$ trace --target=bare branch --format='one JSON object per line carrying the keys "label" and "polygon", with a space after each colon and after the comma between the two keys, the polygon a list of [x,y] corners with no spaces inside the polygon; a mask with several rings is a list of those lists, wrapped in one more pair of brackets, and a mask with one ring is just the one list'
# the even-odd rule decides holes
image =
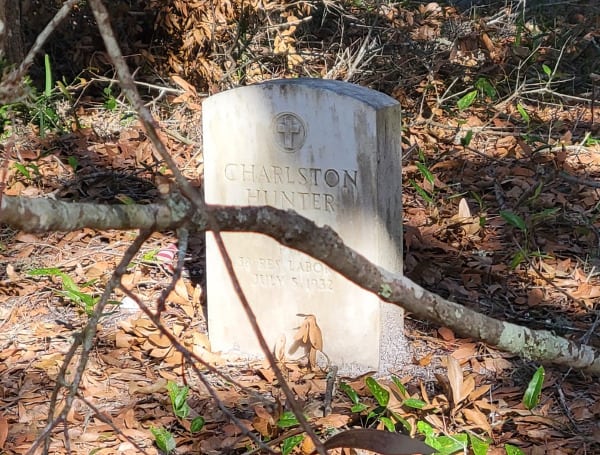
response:
{"label": "bare branch", "polygon": [[[180,213],[187,213],[187,229],[199,231],[210,230],[207,218],[212,218],[220,231],[255,232],[267,235],[284,245],[305,253],[319,260],[357,285],[378,295],[383,300],[400,306],[420,319],[447,326],[460,335],[475,338],[507,351],[536,361],[572,367],[594,375],[600,375],[600,353],[590,346],[578,344],[547,331],[536,330],[497,320],[445,299],[422,288],[405,277],[394,275],[370,262],[360,254],[346,246],[338,234],[328,227],[319,227],[313,222],[291,211],[284,211],[269,207],[233,207],[213,206],[208,208],[206,213],[190,212],[185,202],[181,201]],[[44,199],[35,199],[38,208],[36,212],[39,219],[48,220],[53,217],[53,212],[66,213],[66,208],[70,203]],[[14,208],[28,205],[26,199],[5,196],[0,207],[0,222],[11,224],[7,212],[15,219],[14,213],[28,213],[26,208],[20,212]],[[73,221],[62,218],[64,226],[60,226],[61,217],[57,216],[51,221],[44,221],[55,230],[65,230]],[[183,221],[163,219],[163,226],[174,226]],[[22,220],[15,226],[25,230],[31,230],[26,220]],[[99,228],[95,225],[78,223],[79,227]],[[130,229],[128,222],[126,227],[110,226],[116,229]],[[93,211],[101,211],[103,206],[93,206]],[[134,210],[133,206],[122,206],[128,210]],[[164,216],[168,216],[169,210],[164,210]]]}

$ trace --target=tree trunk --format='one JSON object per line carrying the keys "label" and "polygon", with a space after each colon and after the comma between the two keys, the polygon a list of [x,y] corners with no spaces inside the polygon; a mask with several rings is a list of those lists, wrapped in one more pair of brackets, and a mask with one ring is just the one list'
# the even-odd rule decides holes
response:
{"label": "tree trunk", "polygon": [[21,29],[21,4],[22,0],[0,0],[0,52],[8,64],[18,64],[24,59],[24,50],[23,39]]}

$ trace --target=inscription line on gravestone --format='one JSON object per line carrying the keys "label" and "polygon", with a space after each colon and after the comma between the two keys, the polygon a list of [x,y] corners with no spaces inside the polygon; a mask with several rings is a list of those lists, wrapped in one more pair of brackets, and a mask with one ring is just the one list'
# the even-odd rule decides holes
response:
{"label": "inscription line on gravestone", "polygon": [[[345,243],[375,263],[397,273],[402,272],[400,109],[398,103],[384,94],[343,82],[308,79],[274,81],[227,91],[206,99],[203,108],[205,189],[206,203],[230,205],[268,205],[283,209],[292,209],[321,225],[329,225],[339,233]],[[250,233],[223,233],[224,239],[239,278],[266,338],[272,347],[283,337],[287,342],[286,354],[292,358],[303,354],[302,349],[292,349],[295,331],[303,321],[297,314],[314,314],[323,333],[324,351],[335,364],[354,372],[386,368],[395,364],[404,356],[402,313],[398,307],[383,307],[378,298],[343,278],[321,263],[301,253],[282,246],[268,237]],[[214,350],[237,350],[248,355],[261,355],[258,344],[232,287],[212,236],[207,233],[207,290],[209,335]]]}

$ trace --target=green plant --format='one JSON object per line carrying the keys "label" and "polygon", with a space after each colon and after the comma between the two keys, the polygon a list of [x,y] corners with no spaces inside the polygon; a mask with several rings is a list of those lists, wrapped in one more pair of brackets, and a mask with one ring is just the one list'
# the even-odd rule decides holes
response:
{"label": "green plant", "polygon": [[[284,439],[281,445],[281,451],[283,455],[287,455],[292,452],[293,449],[300,444],[301,444],[305,437],[305,434],[297,434]],[[282,429],[290,428],[299,424],[297,419],[293,412],[289,411],[284,411],[286,412],[282,413],[277,422],[277,426]]]}
{"label": "green plant", "polygon": [[45,58],[45,84],[44,91],[41,95],[37,96],[31,109],[32,111],[32,121],[38,123],[40,137],[44,138],[47,132],[53,129],[60,129],[60,118],[55,109],[52,97],[53,84],[51,66],[49,57],[46,53]]}
{"label": "green plant", "polygon": [[39,166],[32,163],[29,163],[25,165],[21,163],[14,163],[13,168],[27,180],[33,180],[32,170],[36,178],[41,176],[40,170],[39,172]]}
{"label": "green plant", "polygon": [[[415,431],[426,437],[424,443],[435,449],[437,455],[449,455],[461,453],[471,453],[475,455],[487,455],[490,448],[491,441],[466,431],[450,435],[439,434],[437,430],[425,420],[427,413],[438,414],[440,410],[415,397],[411,397],[405,387],[397,377],[392,376],[392,381],[396,389],[384,386],[372,377],[365,378],[365,383],[369,391],[377,403],[376,407],[371,407],[361,402],[359,395],[354,389],[344,382],[340,382],[339,388],[352,402],[351,412],[363,414],[363,424],[367,426],[378,423],[391,432],[402,430],[412,433],[411,425],[395,411],[401,408],[418,411],[419,418],[415,425]],[[539,393],[543,379],[543,370],[541,366],[534,375],[525,394],[524,398],[527,402],[526,406],[531,405],[536,406],[539,402]],[[524,455],[520,449],[507,443],[504,448],[507,455]],[[400,399],[400,404],[391,405],[391,394]]]}
{"label": "green plant", "polygon": [[[188,386],[179,387],[176,383],[169,381],[167,384],[167,389],[175,416],[183,420],[188,419],[191,409],[187,401],[189,390]],[[202,416],[198,416],[193,418],[190,425],[190,430],[192,433],[200,431],[204,426],[205,420]]]}
{"label": "green plant", "polygon": [[[53,291],[58,295],[69,300],[84,310],[86,314],[91,315],[100,298],[90,293],[83,292],[70,276],[58,268],[38,268],[29,271],[27,275],[34,276],[42,276],[57,277],[61,279],[62,285],[62,289]],[[83,284],[83,287],[89,286],[96,281],[94,280]],[[116,301],[110,301],[108,303],[113,305],[117,305],[120,303]]]}
{"label": "green plant", "polygon": [[[530,216],[528,220],[524,220],[520,215],[510,211],[500,211],[500,215],[507,223],[516,228],[523,234],[524,240],[524,245],[520,246],[518,250],[511,261],[511,268],[517,268],[522,262],[526,261],[531,257],[549,258],[550,257],[538,251],[530,251],[531,238],[531,234],[539,224],[555,216],[561,210],[558,207],[545,209]],[[529,200],[534,200],[541,190],[541,186],[537,186],[533,196]]]}
{"label": "green plant", "polygon": [[478,94],[478,90],[472,90],[460,98],[457,102],[457,108],[461,111],[462,111],[468,108],[474,103],[476,99]]}
{"label": "green plant", "polygon": [[112,111],[116,110],[116,109],[118,105],[117,100],[112,91],[112,86],[109,85],[103,89],[104,99],[104,106],[107,110]]}
{"label": "green plant", "polygon": [[540,400],[542,388],[545,376],[545,371],[542,365],[536,371],[533,376],[529,383],[525,393],[523,397],[523,403],[526,408],[530,410],[537,406]]}
{"label": "green plant", "polygon": [[430,189],[426,189],[421,185],[420,185],[414,180],[410,178],[409,182],[419,195],[424,200],[430,205],[433,205],[434,201],[435,193],[435,177],[431,171],[427,168],[425,156],[421,150],[419,150],[419,161],[416,162],[416,166],[423,179],[424,182],[427,182]]}
{"label": "green plant", "polygon": [[[361,402],[357,393],[348,384],[341,382],[339,386],[341,390],[349,397],[353,404],[351,411],[357,413],[362,413],[368,410],[366,415],[365,426],[371,426],[375,424],[380,423],[389,431],[393,432],[401,429],[411,432],[411,427],[409,422],[388,406],[390,402],[390,392],[373,378],[369,377],[364,381],[367,387],[375,399],[378,405],[370,409],[368,406]],[[426,406],[425,402],[421,400],[409,397],[404,387],[396,377],[392,377],[393,382],[398,388],[403,399],[401,406],[416,409],[421,409]]]}
{"label": "green plant", "polygon": [[153,435],[155,439],[156,444],[160,450],[168,454],[175,450],[176,446],[176,442],[173,435],[167,430],[163,428],[159,428],[151,427],[150,430]]}

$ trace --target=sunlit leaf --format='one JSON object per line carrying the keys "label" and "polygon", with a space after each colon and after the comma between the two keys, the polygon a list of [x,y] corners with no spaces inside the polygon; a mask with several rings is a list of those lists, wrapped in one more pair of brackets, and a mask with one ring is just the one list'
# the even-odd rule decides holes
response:
{"label": "sunlit leaf", "polygon": [[359,404],[360,400],[358,395],[356,391],[350,387],[347,383],[343,382],[340,382],[339,386],[340,390],[344,392],[350,399],[354,404]]}
{"label": "sunlit leaf", "polygon": [[176,442],[172,434],[167,430],[163,428],[157,428],[151,427],[150,430],[154,437],[157,445],[159,449],[168,454],[173,451],[176,447]]}
{"label": "sunlit leaf", "polygon": [[477,437],[471,433],[469,433],[469,437],[470,441],[471,449],[474,455],[486,455],[488,451],[489,447],[489,442],[486,441]]}
{"label": "sunlit leaf", "polygon": [[523,397],[523,403],[526,408],[530,410],[539,404],[540,397],[543,384],[545,376],[545,371],[542,365],[536,371],[533,376],[529,383],[525,393]]}
{"label": "sunlit leaf", "polygon": [[384,416],[383,416],[379,418],[380,421],[388,431],[393,432],[395,432],[395,425],[391,418]]}
{"label": "sunlit leaf", "polygon": [[432,185],[433,185],[435,181],[435,177],[427,167],[426,165],[421,162],[416,162],[416,166],[423,177]]}
{"label": "sunlit leaf", "polygon": [[388,405],[390,396],[389,391],[382,386],[372,377],[368,377],[365,381],[368,388],[380,406],[386,407]]}
{"label": "sunlit leaf", "polygon": [[391,376],[393,377],[391,378],[393,382],[396,386],[400,392],[401,396],[403,396],[404,397],[408,395],[407,389],[406,388],[401,382],[399,378],[395,376]]}
{"label": "sunlit leaf", "polygon": [[292,411],[285,411],[280,417],[277,422],[277,426],[282,429],[287,428],[298,425],[298,421],[297,418]]}
{"label": "sunlit leaf", "polygon": [[460,434],[449,436],[442,435],[440,436],[428,437],[425,442],[436,450],[436,454],[443,455],[451,455],[459,451],[465,452],[468,446],[468,439],[467,435],[463,433],[464,434]]}
{"label": "sunlit leaf", "polygon": [[419,186],[415,181],[411,179],[410,183],[417,192],[427,203],[431,204],[433,203],[433,199],[428,192]]}
{"label": "sunlit leaf", "polygon": [[505,444],[505,448],[506,452],[507,455],[525,455],[523,451],[519,448],[510,444]]}
{"label": "sunlit leaf", "polygon": [[293,449],[301,443],[304,439],[304,435],[300,433],[300,435],[291,436],[291,437],[285,439],[282,444],[281,447],[281,452],[283,455],[287,455],[291,453]]}
{"label": "sunlit leaf", "polygon": [[413,398],[408,398],[402,402],[402,405],[410,408],[417,409],[421,409],[427,405],[428,404],[424,401],[419,399]]}
{"label": "sunlit leaf", "polygon": [[191,421],[190,430],[193,433],[201,431],[205,424],[205,419],[201,416],[197,416]]}
{"label": "sunlit leaf", "polygon": [[520,115],[524,121],[528,124],[530,123],[530,117],[529,115],[523,106],[519,103],[517,105],[517,109]]}
{"label": "sunlit leaf", "polygon": [[458,109],[461,111],[466,109],[470,107],[476,99],[478,91],[476,90],[472,90],[474,91],[469,92],[458,100],[457,105]]}
{"label": "sunlit leaf", "polygon": [[542,64],[542,69],[547,76],[550,77],[552,74],[552,70],[548,65],[544,64]]}

